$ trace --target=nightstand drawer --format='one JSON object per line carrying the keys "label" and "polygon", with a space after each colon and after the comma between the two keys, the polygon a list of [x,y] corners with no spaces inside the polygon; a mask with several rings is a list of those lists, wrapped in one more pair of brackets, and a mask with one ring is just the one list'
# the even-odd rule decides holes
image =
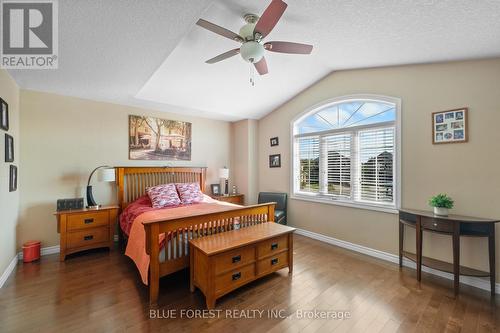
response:
{"label": "nightstand drawer", "polygon": [[212,198],[217,200],[220,201],[227,202],[235,204],[242,205],[244,204],[244,195],[242,194],[235,194],[237,195],[232,194],[234,195],[222,196],[212,196]]}
{"label": "nightstand drawer", "polygon": [[219,200],[227,202],[236,204],[240,204],[244,203],[241,201],[243,201],[241,196],[231,196],[227,197],[222,197],[222,200],[220,198]]}
{"label": "nightstand drawer", "polygon": [[453,222],[444,220],[432,219],[422,218],[421,222],[422,228],[439,232],[452,233],[453,231]]}
{"label": "nightstand drawer", "polygon": [[89,212],[78,214],[74,214],[68,215],[67,222],[67,228],[69,231],[87,228],[92,228],[102,226],[109,226],[109,211],[97,211],[95,212]]}
{"label": "nightstand drawer", "polygon": [[109,242],[109,227],[103,227],[99,228],[94,228],[90,229],[71,232],[67,234],[67,248],[76,248],[83,247],[94,244],[99,243],[105,242]]}

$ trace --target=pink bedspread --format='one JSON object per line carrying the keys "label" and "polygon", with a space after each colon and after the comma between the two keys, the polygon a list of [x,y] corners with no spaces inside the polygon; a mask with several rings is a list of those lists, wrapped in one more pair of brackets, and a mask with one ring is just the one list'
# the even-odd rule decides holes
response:
{"label": "pink bedspread", "polygon": [[[191,205],[184,205],[173,207],[156,209],[151,207],[151,204],[147,196],[143,196],[127,207],[120,217],[120,225],[122,229],[129,237],[125,254],[134,261],[139,271],[144,284],[148,285],[148,277],[150,258],[145,249],[146,240],[145,235],[144,222],[166,221],[185,217],[202,215],[206,214],[232,210],[240,208],[240,206],[229,203],[217,201],[205,195],[203,202]],[[165,238],[165,234],[160,234],[159,241],[160,245],[164,244]]]}

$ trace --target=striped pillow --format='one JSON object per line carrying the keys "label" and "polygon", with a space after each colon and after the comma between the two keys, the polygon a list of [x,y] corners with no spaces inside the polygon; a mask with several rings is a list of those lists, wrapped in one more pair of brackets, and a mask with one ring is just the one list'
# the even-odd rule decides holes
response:
{"label": "striped pillow", "polygon": [[171,183],[169,184],[165,184],[159,185],[152,187],[147,188],[146,191],[151,201],[153,208],[161,208],[171,206],[176,206],[181,204],[181,201],[176,190],[175,184]]}
{"label": "striped pillow", "polygon": [[200,189],[199,183],[177,183],[176,185],[182,204],[190,204],[197,203],[203,201],[204,197],[203,194]]}

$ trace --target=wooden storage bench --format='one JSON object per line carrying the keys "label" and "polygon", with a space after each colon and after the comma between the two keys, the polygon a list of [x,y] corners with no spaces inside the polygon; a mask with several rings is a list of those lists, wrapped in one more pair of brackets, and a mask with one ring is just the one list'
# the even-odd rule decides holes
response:
{"label": "wooden storage bench", "polygon": [[256,279],[286,267],[288,267],[291,275],[293,267],[293,233],[296,229],[270,222],[247,227],[239,230],[235,230],[201,238],[190,240],[190,288],[193,293],[196,286],[205,294],[207,309],[214,308],[216,299]]}

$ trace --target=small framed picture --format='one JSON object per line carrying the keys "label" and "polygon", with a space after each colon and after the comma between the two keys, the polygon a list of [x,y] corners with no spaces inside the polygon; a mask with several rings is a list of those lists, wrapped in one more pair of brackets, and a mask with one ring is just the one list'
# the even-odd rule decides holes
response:
{"label": "small framed picture", "polygon": [[278,137],[274,137],[270,139],[270,144],[271,148],[273,146],[278,146],[279,144],[279,139]]}
{"label": "small framed picture", "polygon": [[13,165],[10,165],[10,169],[9,184],[9,192],[13,192],[17,190],[17,167]]}
{"label": "small framed picture", "polygon": [[220,196],[221,194],[221,189],[220,184],[211,184],[211,189],[212,195],[216,196]]}
{"label": "small framed picture", "polygon": [[276,154],[274,155],[270,155],[269,158],[269,167],[272,168],[280,168],[281,166],[281,156],[280,154]]}
{"label": "small framed picture", "polygon": [[436,112],[432,113],[432,126],[433,144],[455,143],[468,142],[468,108],[461,108],[452,110]]}
{"label": "small framed picture", "polygon": [[9,131],[9,122],[8,105],[4,100],[0,98],[0,128],[7,131],[8,129]]}
{"label": "small framed picture", "polygon": [[7,134],[5,134],[5,162],[13,162],[14,160],[14,141],[13,137]]}

